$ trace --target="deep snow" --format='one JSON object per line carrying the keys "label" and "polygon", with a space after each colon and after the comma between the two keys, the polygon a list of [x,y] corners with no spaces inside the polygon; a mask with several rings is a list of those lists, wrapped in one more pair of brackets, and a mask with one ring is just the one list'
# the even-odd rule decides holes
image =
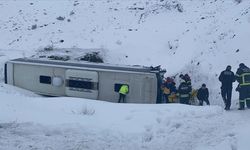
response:
{"label": "deep snow", "polygon": [[6,98],[1,100],[0,129],[0,149],[76,149],[147,149],[168,149],[203,150],[238,149],[245,150],[249,148],[249,143],[246,139],[249,135],[249,125],[250,110],[240,112],[235,110],[226,113],[220,106],[207,106],[201,107],[176,104],[161,104],[157,105],[147,104],[117,104],[84,99],[72,98],[53,98],[35,97],[30,93],[23,94],[23,92],[16,89],[12,89],[17,93],[11,95],[7,94],[0,95]]}
{"label": "deep snow", "polygon": [[53,98],[35,97],[32,93],[20,91],[7,86],[8,90],[13,92],[12,95],[8,94],[1,94],[0,117],[0,149],[20,149],[25,150],[30,149],[93,149],[97,150],[102,149],[108,149],[112,150],[121,149],[153,149],[160,150],[165,149],[184,150],[235,150],[233,149],[247,150],[250,145],[248,141],[250,124],[249,120],[250,114],[250,110],[241,111],[233,110],[226,113],[220,106],[206,106],[202,107],[177,104],[159,104],[155,105],[149,104],[117,104],[77,98]]}
{"label": "deep snow", "polygon": [[[27,150],[41,149],[49,150],[62,149],[67,150],[88,149],[92,150],[105,149],[115,150],[119,149],[200,150],[248,150],[250,146],[248,141],[250,134],[250,110],[237,111],[238,93],[233,92],[233,110],[226,112],[222,109],[223,105],[220,95],[220,84],[217,79],[219,74],[229,63],[235,72],[239,63],[243,62],[250,66],[249,55],[250,13],[250,1],[244,0],[239,4],[234,0],[133,0],[128,1],[116,0],[100,0],[96,1],[86,0],[71,0],[49,1],[29,0],[25,1],[3,0],[0,3],[0,85],[0,150],[14,150],[18,149]],[[193,85],[196,89],[205,81],[210,91],[210,99],[212,106],[199,107],[176,104],[143,105],[137,104],[119,104],[83,99],[61,97],[57,98],[42,97],[30,92],[4,84],[3,66],[6,61],[14,58],[57,54],[58,55],[68,55],[73,59],[90,51],[97,51],[103,56],[106,63],[118,64],[160,65],[168,70],[166,76],[174,76],[180,73],[188,73],[192,76]],[[64,50],[43,51],[44,47],[53,45],[56,49],[67,48],[68,52]]]}

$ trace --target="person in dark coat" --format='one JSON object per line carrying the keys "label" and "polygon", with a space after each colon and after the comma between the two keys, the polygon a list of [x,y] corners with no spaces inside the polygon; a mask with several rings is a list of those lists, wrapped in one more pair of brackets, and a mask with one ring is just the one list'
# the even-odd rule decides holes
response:
{"label": "person in dark coat", "polygon": [[247,67],[244,63],[240,63],[239,68],[237,70],[236,75],[236,79],[239,84],[237,88],[236,87],[236,91],[240,92],[239,93],[239,103],[240,105],[239,110],[244,110],[245,108],[245,102],[247,106],[250,110],[250,71],[249,67]]}
{"label": "person in dark coat", "polygon": [[219,81],[220,81],[222,85],[221,86],[221,93],[223,100],[225,104],[225,110],[230,110],[231,103],[232,91],[232,85],[234,81],[235,83],[235,76],[233,72],[231,71],[231,67],[229,64],[226,68],[226,70],[222,71],[219,77]]}
{"label": "person in dark coat", "polygon": [[198,90],[197,95],[197,97],[199,101],[199,105],[202,106],[203,105],[203,101],[205,101],[207,105],[210,105],[208,98],[209,98],[209,92],[207,86],[206,88],[206,84],[202,84],[202,87]]}
{"label": "person in dark coat", "polygon": [[189,85],[185,80],[182,80],[182,81],[178,88],[178,92],[181,105],[182,104],[189,104],[190,96],[190,92],[191,94],[192,89]]}

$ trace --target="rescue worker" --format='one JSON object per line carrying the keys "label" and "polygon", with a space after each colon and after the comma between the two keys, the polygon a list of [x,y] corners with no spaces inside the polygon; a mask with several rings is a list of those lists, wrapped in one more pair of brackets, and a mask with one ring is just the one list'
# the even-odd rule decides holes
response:
{"label": "rescue worker", "polygon": [[179,77],[180,79],[184,79],[184,75],[182,74],[180,74]]}
{"label": "rescue worker", "polygon": [[129,89],[128,85],[125,84],[121,86],[119,92],[119,99],[118,103],[122,103],[120,102],[125,103],[125,98],[129,91]]}
{"label": "rescue worker", "polygon": [[185,74],[184,77],[184,79],[191,88],[192,88],[191,79],[189,75],[187,74]]}
{"label": "rescue worker", "polygon": [[179,78],[183,80],[185,80],[185,83],[186,81],[188,85],[192,88],[191,79],[189,75],[188,74],[182,75],[184,74],[180,74]]}
{"label": "rescue worker", "polygon": [[221,93],[225,106],[225,110],[230,110],[231,103],[232,91],[232,85],[234,81],[235,83],[235,76],[233,72],[231,71],[231,67],[229,64],[226,68],[226,70],[222,71],[219,77],[219,81],[220,81],[222,85],[221,86]]}
{"label": "rescue worker", "polygon": [[210,105],[208,98],[209,98],[209,92],[207,86],[206,88],[206,84],[203,83],[201,89],[200,87],[197,93],[197,97],[199,101],[199,105],[202,106],[203,106],[203,102],[205,101],[207,105]]}
{"label": "rescue worker", "polygon": [[247,106],[250,110],[250,71],[249,67],[247,67],[244,63],[240,63],[236,73],[236,79],[239,84],[237,88],[236,89],[239,93],[239,103],[240,105],[239,110],[241,110],[245,109],[245,102]]}
{"label": "rescue worker", "polygon": [[191,88],[185,80],[182,80],[178,88],[179,99],[181,104],[189,104],[190,96],[190,94],[192,90]]}
{"label": "rescue worker", "polygon": [[173,102],[173,101],[176,91],[175,83],[174,83],[173,79],[172,79],[169,77],[167,77],[165,82],[163,86],[163,93],[166,104],[167,103]]}
{"label": "rescue worker", "polygon": [[171,80],[172,87],[170,96],[168,98],[169,102],[172,103],[176,102],[177,97],[176,93],[177,94],[176,84],[173,78],[170,78]]}

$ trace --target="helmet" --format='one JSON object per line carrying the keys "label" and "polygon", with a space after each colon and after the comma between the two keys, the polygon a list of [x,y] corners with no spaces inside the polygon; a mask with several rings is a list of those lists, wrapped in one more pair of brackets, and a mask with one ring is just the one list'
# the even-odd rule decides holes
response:
{"label": "helmet", "polygon": [[186,73],[184,77],[186,81],[187,81],[191,80],[189,75],[187,74]]}
{"label": "helmet", "polygon": [[246,65],[244,63],[240,63],[239,66],[240,67],[244,67]]}
{"label": "helmet", "polygon": [[203,82],[202,87],[206,87],[206,84],[204,83]]}

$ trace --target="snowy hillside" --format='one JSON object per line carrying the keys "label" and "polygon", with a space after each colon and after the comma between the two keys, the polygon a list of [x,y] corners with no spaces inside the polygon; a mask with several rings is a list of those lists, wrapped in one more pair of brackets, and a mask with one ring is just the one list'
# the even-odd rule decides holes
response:
{"label": "snowy hillside", "polygon": [[[223,104],[220,95],[220,84],[218,80],[218,74],[228,65],[232,65],[234,73],[240,62],[250,65],[249,56],[250,14],[250,0],[131,0],[127,1],[121,0],[58,0],[51,1],[27,0],[23,1],[9,0],[0,0],[0,111],[0,149],[25,149],[63,149],[67,150],[72,149],[148,149],[197,150],[246,150],[249,146],[248,141],[250,129],[249,110],[242,112],[234,111],[225,113],[222,108]],[[47,98],[4,84],[3,65],[8,60],[20,57],[59,55],[66,55],[73,59],[90,51],[98,51],[103,56],[106,63],[153,66],[160,65],[167,70],[166,76],[174,76],[180,73],[190,73],[195,88],[199,87],[202,83],[206,83],[210,91],[211,107],[200,107],[177,105],[150,105],[116,104],[93,101],[85,99],[67,98]],[[233,109],[237,109],[238,95],[234,90],[233,95]],[[45,47],[52,47],[56,50],[44,51]]]}
{"label": "snowy hillside", "polygon": [[[28,57],[36,54],[47,46],[53,46],[56,48],[99,49],[104,58],[107,63],[121,64],[160,65],[167,69],[167,76],[175,75],[182,72],[191,74],[196,88],[203,82],[207,82],[207,84],[212,90],[213,99],[217,99],[219,83],[217,81],[217,75],[229,64],[233,66],[234,71],[240,62],[248,63],[248,41],[250,18],[249,12],[250,6],[250,1],[244,0],[240,3],[234,0],[201,0],[197,1],[185,0],[172,1],[162,0],[157,1],[145,0],[122,1],[118,0],[82,1],[73,1],[69,0],[55,1],[35,1],[1,1],[0,6],[1,14],[0,27],[1,61],[3,62],[9,59],[19,57]],[[87,50],[77,51],[67,51],[69,55],[83,55]]]}

